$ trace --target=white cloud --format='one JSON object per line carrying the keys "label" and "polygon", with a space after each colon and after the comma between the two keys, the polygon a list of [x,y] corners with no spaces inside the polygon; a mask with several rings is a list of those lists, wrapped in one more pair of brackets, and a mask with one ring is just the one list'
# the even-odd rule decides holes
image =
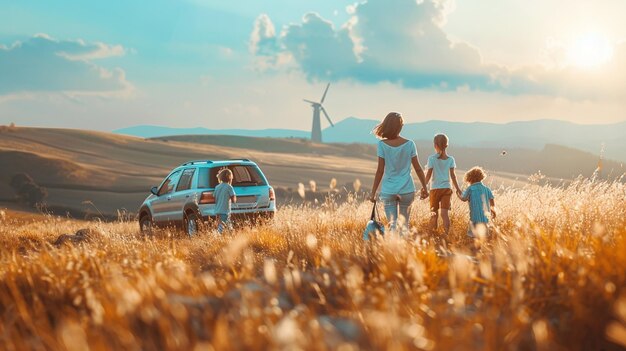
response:
{"label": "white cloud", "polygon": [[[57,55],[61,56],[70,60],[82,60],[87,61],[107,58],[112,57],[124,56],[126,54],[126,50],[120,45],[109,45],[99,42],[91,43],[87,43],[81,39],[71,42],[73,44],[68,47],[69,51],[58,51]],[[54,42],[55,40],[46,35],[43,39]]]}
{"label": "white cloud", "polygon": [[[310,79],[341,79],[348,78],[371,83],[388,81],[402,84],[407,87],[420,88],[454,89],[461,84],[485,88],[495,84],[487,67],[483,65],[478,50],[465,43],[453,43],[440,28],[451,8],[450,1],[425,0],[420,2],[413,0],[399,0],[392,2],[381,0],[370,0],[347,7],[347,12],[353,15],[342,28],[335,29],[332,23],[313,13],[306,14],[300,24],[293,24],[284,28],[280,34],[270,35],[275,30],[266,30],[264,40],[275,43],[262,56],[289,54]],[[251,38],[257,39],[263,24],[272,23],[268,16],[262,15],[257,21]],[[257,55],[260,50],[251,50]],[[496,71],[500,71],[499,67],[492,67]],[[259,39],[250,41],[258,44]]]}
{"label": "white cloud", "polygon": [[133,90],[132,84],[126,80],[125,73],[122,69],[117,68],[109,70],[95,64],[91,61],[105,58],[124,55],[126,50],[120,45],[109,45],[97,42],[93,43],[88,43],[81,40],[56,40],[45,34],[38,34],[24,41],[17,42],[10,46],[0,47],[0,74],[3,78],[0,82],[0,95],[8,95],[19,96],[25,93],[47,93],[62,92],[73,95],[126,96]]}
{"label": "white cloud", "polygon": [[266,63],[287,56],[312,80],[339,80],[346,79],[369,83],[389,82],[410,88],[452,91],[459,89],[503,92],[514,95],[529,94],[560,96],[577,99],[594,98],[601,96],[625,95],[624,89],[620,89],[626,82],[626,66],[620,54],[624,46],[616,48],[613,62],[595,70],[583,70],[555,63],[563,57],[563,50],[556,42],[545,54],[555,62],[551,65],[529,65],[516,68],[484,62],[479,49],[466,42],[452,40],[443,28],[448,15],[454,8],[454,2],[449,0],[396,0],[392,2],[381,0],[369,0],[347,7],[351,17],[341,28],[334,28],[332,23],[313,13],[306,14],[301,23],[289,25],[277,34],[268,15],[263,15],[257,19],[252,37],[257,48],[261,41],[272,44],[251,52],[263,58]]}
{"label": "white cloud", "polygon": [[293,24],[287,27],[281,35],[281,42],[286,50],[293,56],[295,60],[309,76],[323,78],[339,78],[346,77],[357,61],[352,41],[346,29],[335,30],[331,22],[324,20],[315,12],[304,15],[302,24]]}
{"label": "white cloud", "polygon": [[273,54],[277,48],[276,33],[274,25],[267,14],[260,14],[255,22],[253,30],[250,39],[249,48],[251,53],[260,55],[269,54]]}
{"label": "white cloud", "polygon": [[284,50],[281,46],[278,39],[274,25],[269,16],[265,14],[260,14],[255,21],[254,27],[249,40],[249,50],[255,56],[254,68],[261,71],[273,70],[288,66],[292,61],[292,55]]}
{"label": "white cloud", "polygon": [[225,58],[229,58],[233,56],[234,54],[234,50],[232,49],[233,48],[220,46],[219,48],[218,46],[218,50],[220,57]]}

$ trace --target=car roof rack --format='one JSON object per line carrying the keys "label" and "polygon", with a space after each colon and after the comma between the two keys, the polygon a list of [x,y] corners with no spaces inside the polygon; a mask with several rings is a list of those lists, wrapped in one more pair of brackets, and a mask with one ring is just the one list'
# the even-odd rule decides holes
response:
{"label": "car roof rack", "polygon": [[214,162],[210,160],[195,160],[193,161],[189,161],[182,164],[181,166],[185,166],[199,164],[204,163],[209,164]]}
{"label": "car roof rack", "polygon": [[249,159],[245,158],[230,158],[232,159],[228,159],[228,161],[239,161],[252,162]]}

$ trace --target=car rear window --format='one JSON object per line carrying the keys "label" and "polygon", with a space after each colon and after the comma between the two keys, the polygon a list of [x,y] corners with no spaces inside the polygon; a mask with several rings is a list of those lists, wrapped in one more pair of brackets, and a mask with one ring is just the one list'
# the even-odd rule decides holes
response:
{"label": "car rear window", "polygon": [[[267,185],[267,184],[260,170],[257,166],[249,165],[230,165],[226,167],[232,171],[234,176],[232,185],[236,187]],[[215,168],[203,169],[199,172],[198,183],[198,188],[214,188],[218,183],[217,174],[222,167],[213,167]]]}
{"label": "car rear window", "polygon": [[195,168],[191,168],[189,169],[185,169],[183,172],[178,184],[176,191],[182,191],[187,190],[191,188],[191,184],[195,170]]}

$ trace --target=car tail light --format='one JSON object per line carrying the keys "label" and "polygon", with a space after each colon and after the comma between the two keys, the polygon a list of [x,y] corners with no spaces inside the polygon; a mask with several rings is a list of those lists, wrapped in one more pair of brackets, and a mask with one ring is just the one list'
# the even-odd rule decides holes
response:
{"label": "car tail light", "polygon": [[203,192],[201,195],[200,199],[199,204],[215,204],[215,198],[213,192]]}
{"label": "car tail light", "polygon": [[274,189],[270,187],[269,190],[269,197],[270,201],[276,200],[275,199],[275,193]]}

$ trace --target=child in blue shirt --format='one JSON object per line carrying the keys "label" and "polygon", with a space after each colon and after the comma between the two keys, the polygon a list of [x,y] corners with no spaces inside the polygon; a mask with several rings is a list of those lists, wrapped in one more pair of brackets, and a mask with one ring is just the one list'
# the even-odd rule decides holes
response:
{"label": "child in blue shirt", "polygon": [[487,176],[481,167],[474,167],[465,174],[465,181],[471,185],[460,195],[461,200],[465,202],[469,202],[470,216],[470,225],[468,229],[468,236],[475,237],[482,231],[486,237],[488,233],[489,213],[494,220],[496,216],[495,209],[495,204],[494,197],[491,190],[481,182]]}
{"label": "child in blue shirt", "polygon": [[215,205],[215,212],[217,219],[217,228],[219,233],[221,234],[225,227],[231,230],[232,226],[230,219],[231,203],[236,203],[236,195],[233,187],[232,186],[233,174],[231,170],[225,168],[220,170],[217,176],[220,183],[217,185],[214,191]]}

